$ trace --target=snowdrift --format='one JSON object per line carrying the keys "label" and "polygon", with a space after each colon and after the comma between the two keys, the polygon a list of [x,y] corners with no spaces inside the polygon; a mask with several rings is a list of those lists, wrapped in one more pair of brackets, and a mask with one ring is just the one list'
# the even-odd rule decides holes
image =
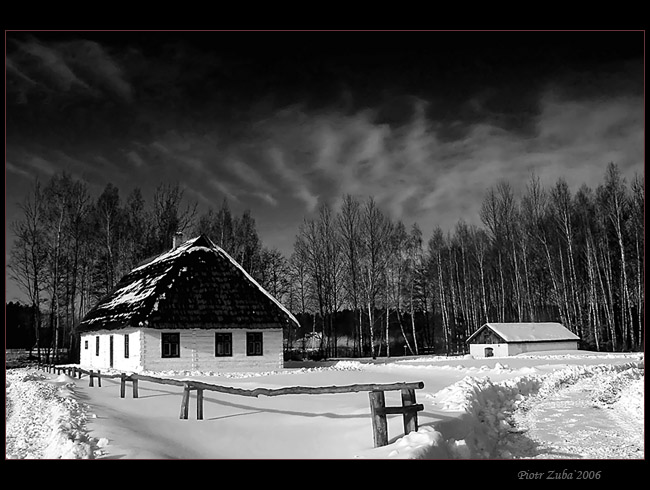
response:
{"label": "snowdrift", "polygon": [[[85,428],[86,408],[75,399],[74,390],[74,380],[63,374],[52,380],[37,372],[7,371],[6,381],[7,399],[12,401],[7,407],[7,459],[92,459],[100,441],[89,437]],[[21,414],[17,418],[12,414]]]}
{"label": "snowdrift", "polygon": [[[615,397],[620,378],[630,376],[630,371],[643,369],[643,361],[617,365],[573,366],[545,375],[526,375],[494,384],[489,378],[477,378],[469,376],[435,394],[427,397],[430,404],[440,409],[458,415],[456,420],[437,424],[433,427],[422,427],[418,431],[407,435],[393,444],[376,450],[382,457],[418,459],[506,459],[513,456],[504,443],[507,434],[516,430],[510,423],[511,415],[528,396],[544,397],[567,385],[572,384],[584,377],[607,375],[607,383],[602,384],[601,396]],[[642,379],[637,379],[634,387],[643,402]]]}

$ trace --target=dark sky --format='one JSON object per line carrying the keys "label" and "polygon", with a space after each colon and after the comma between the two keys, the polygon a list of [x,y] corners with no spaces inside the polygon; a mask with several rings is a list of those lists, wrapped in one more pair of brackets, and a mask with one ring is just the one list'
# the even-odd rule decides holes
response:
{"label": "dark sky", "polygon": [[[109,181],[118,186],[123,200],[136,185],[149,197],[160,181],[180,183],[188,200],[197,201],[201,211],[219,206],[225,196],[236,214],[250,208],[265,245],[290,254],[298,225],[324,202],[336,206],[344,194],[373,195],[386,213],[408,226],[417,221],[427,238],[436,224],[450,230],[459,219],[479,224],[478,212],[485,190],[504,178],[519,192],[534,171],[548,187],[563,176],[575,190],[583,183],[596,187],[610,161],[617,162],[627,179],[643,172],[644,110],[644,31],[526,32],[330,32],[9,32],[6,36],[6,162],[7,256],[13,240],[8,224],[16,218],[17,206],[35,177],[45,180],[61,169],[86,180],[95,197]],[[7,300],[15,297],[15,287],[8,285]]]}

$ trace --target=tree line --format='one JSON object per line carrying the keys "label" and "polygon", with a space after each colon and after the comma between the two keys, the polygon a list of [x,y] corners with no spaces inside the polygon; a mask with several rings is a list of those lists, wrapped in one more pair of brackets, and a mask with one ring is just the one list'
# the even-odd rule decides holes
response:
{"label": "tree line", "polygon": [[300,225],[290,257],[263,245],[250,210],[235,217],[224,199],[220,207],[198,215],[196,203],[188,203],[178,185],[160,183],[149,204],[138,187],[122,200],[118,188],[109,183],[99,197],[92,199],[86,184],[61,172],[44,184],[37,181],[21,205],[22,217],[11,225],[16,237],[9,261],[9,273],[29,299],[36,342],[38,347],[77,349],[76,325],[96,302],[111,291],[123,275],[147,259],[169,249],[176,230],[192,236],[204,233],[236,259],[259,283],[297,315],[302,327],[284,332],[287,352],[298,350],[307,332],[317,333],[322,356],[350,355],[354,356],[466,352],[465,340],[485,322],[559,321],[581,337],[581,348],[609,351],[635,350],[643,344],[644,306],[644,181],[636,175],[629,186],[614,163],[608,166],[602,183],[594,190],[584,184],[574,195],[563,178],[547,189],[533,175],[518,197],[506,180],[487,190],[480,210],[481,227],[459,220],[453,230],[433,229],[427,240],[416,222],[408,228],[402,221],[392,221],[370,196],[364,201],[348,194],[337,211],[324,204]]}
{"label": "tree line", "polygon": [[[602,351],[638,350],[643,344],[644,324],[644,182],[637,174],[629,186],[614,163],[607,166],[603,181],[595,190],[584,185],[573,195],[563,177],[546,189],[533,174],[518,198],[508,181],[501,181],[486,191],[479,214],[482,226],[469,225],[461,219],[450,232],[436,227],[426,243],[417,222],[408,229],[401,221],[393,222],[379,208],[371,196],[363,203],[353,196],[345,196],[337,214],[323,204],[317,217],[302,222],[289,263],[289,290],[284,298],[293,311],[313,313],[316,331],[322,332],[321,347],[326,356],[337,356],[343,338],[355,355],[387,355],[430,352],[466,353],[466,339],[485,322],[559,322],[581,337],[581,348]],[[352,329],[350,323],[348,310],[354,312]]]}

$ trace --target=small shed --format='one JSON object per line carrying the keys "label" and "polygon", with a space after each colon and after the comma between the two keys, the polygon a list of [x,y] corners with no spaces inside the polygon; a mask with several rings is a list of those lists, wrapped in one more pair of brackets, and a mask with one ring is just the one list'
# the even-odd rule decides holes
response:
{"label": "small shed", "polygon": [[275,369],[283,366],[283,329],[292,323],[296,329],[299,325],[295,317],[263,288],[231,257],[204,234],[173,248],[124,276],[111,293],[87,313],[79,327],[81,345],[80,364],[94,368],[112,368],[137,372],[145,370],[194,370],[203,371],[263,369]]}
{"label": "small shed", "polygon": [[506,357],[528,352],[555,350],[577,350],[579,337],[559,323],[547,322],[545,323],[486,323],[478,329],[467,339],[470,349],[470,354],[475,357]]}

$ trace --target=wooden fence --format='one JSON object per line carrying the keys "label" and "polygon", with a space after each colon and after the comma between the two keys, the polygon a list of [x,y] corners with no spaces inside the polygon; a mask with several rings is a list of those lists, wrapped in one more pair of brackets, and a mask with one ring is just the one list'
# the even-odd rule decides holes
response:
{"label": "wooden fence", "polygon": [[[374,447],[384,446],[388,444],[388,433],[387,414],[402,414],[405,435],[418,429],[417,412],[424,410],[423,404],[417,404],[415,390],[424,388],[424,382],[406,382],[386,384],[358,384],[339,386],[313,387],[296,386],[276,389],[258,388],[252,390],[216,385],[198,381],[159,378],[132,373],[103,374],[98,370],[85,370],[77,367],[46,364],[39,364],[39,368],[51,373],[64,374],[81,379],[84,374],[89,376],[89,387],[93,387],[96,378],[98,387],[101,387],[101,379],[120,379],[120,398],[126,398],[126,382],[132,383],[132,398],[138,398],[139,381],[182,387],[183,391],[180,410],[180,419],[189,419],[190,391],[197,391],[197,420],[202,420],[204,415],[203,402],[204,390],[250,397],[287,395],[294,394],[328,394],[362,392],[368,392],[369,396],[373,433]],[[402,404],[398,406],[385,406],[385,391],[400,391]]]}

